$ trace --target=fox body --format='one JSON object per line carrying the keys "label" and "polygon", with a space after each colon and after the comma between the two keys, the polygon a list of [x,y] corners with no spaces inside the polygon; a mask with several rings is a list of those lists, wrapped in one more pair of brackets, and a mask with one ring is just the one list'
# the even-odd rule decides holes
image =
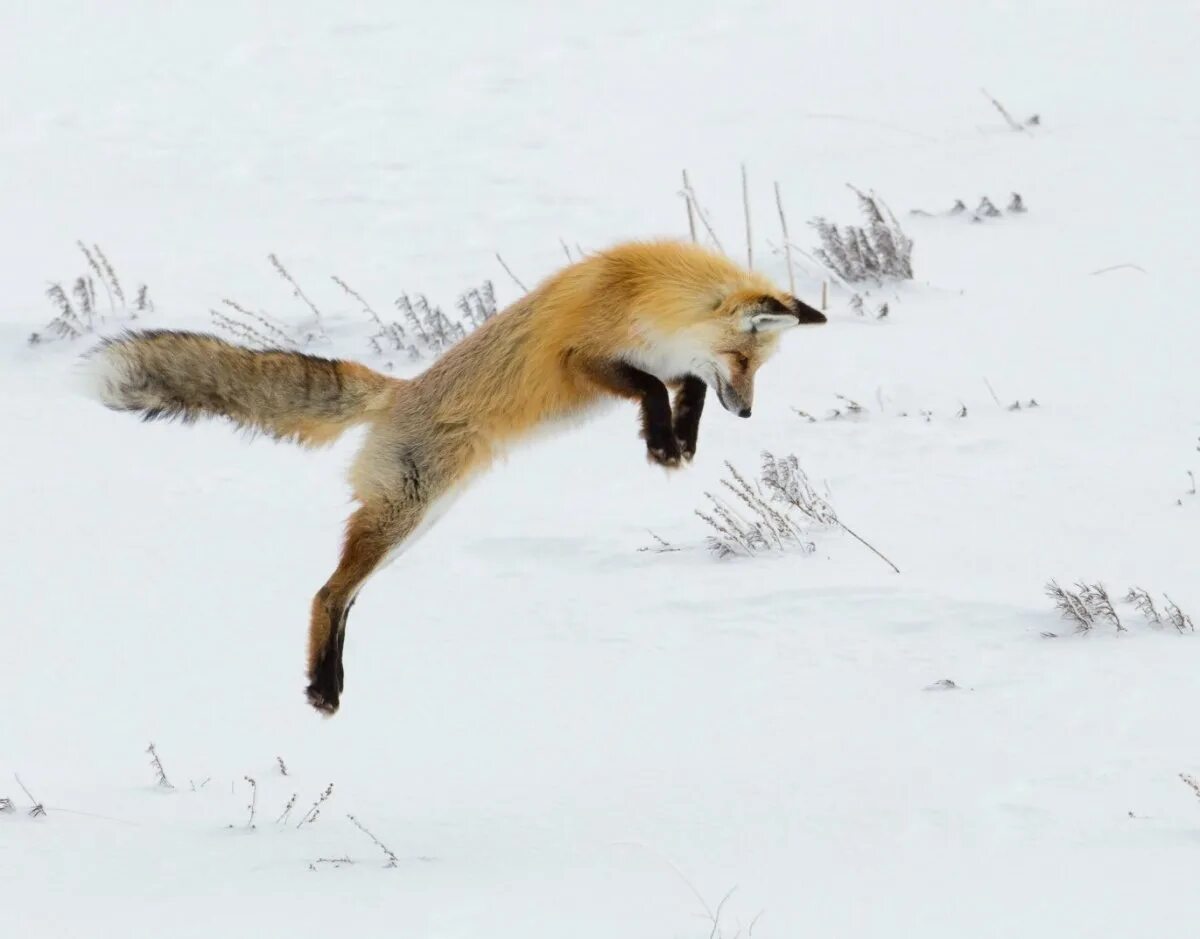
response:
{"label": "fox body", "polygon": [[825,317],[756,274],[697,246],[672,241],[623,244],[568,266],[482,325],[412,380],[394,380],[357,363],[324,359],[285,350],[250,350],[204,334],[170,331],[131,332],[103,344],[91,356],[90,369],[99,399],[113,409],[139,412],[145,419],[223,416],[248,429],[309,446],[327,445],[353,424],[369,424],[366,440],[350,471],[358,508],[350,517],[339,565],[312,601],[307,666],[309,703],[325,714],[337,711],[344,682],[342,655],[348,612],[366,579],[414,540],[464,485],[510,445],[548,422],[580,414],[601,398],[615,396],[639,403],[648,460],[672,469],[693,458],[707,388],[712,388],[726,411],[750,417],[756,369],[774,352],[780,330],[803,323],[823,323]]}

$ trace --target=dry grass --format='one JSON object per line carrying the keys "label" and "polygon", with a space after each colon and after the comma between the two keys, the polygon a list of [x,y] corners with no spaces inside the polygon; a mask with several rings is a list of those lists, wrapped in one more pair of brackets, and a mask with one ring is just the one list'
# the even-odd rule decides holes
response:
{"label": "dry grass", "polygon": [[[144,284],[138,286],[133,303],[129,303],[115,268],[98,244],[87,245],[81,240],[75,243],[84,257],[85,269],[71,281],[69,290],[60,282],[50,282],[45,294],[56,314],[42,330],[32,333],[27,340],[30,346],[62,339],[73,340],[95,332],[98,326],[109,323],[138,319],[141,315],[154,312],[154,305]],[[104,292],[107,302],[103,305],[97,300],[97,283]]]}
{"label": "dry grass", "polygon": [[846,283],[870,281],[882,284],[886,281],[909,280],[913,278],[912,257],[913,242],[904,232],[894,215],[882,200],[873,193],[867,194],[851,186],[865,220],[865,225],[839,227],[820,216],[811,222],[820,240],[820,246],[813,253]]}

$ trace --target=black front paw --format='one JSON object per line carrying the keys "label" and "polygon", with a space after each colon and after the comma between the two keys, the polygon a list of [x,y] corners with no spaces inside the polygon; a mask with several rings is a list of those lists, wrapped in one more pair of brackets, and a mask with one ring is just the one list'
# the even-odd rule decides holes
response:
{"label": "black front paw", "polygon": [[678,441],[673,436],[647,442],[647,457],[650,462],[669,468],[677,468],[681,465],[682,453]]}

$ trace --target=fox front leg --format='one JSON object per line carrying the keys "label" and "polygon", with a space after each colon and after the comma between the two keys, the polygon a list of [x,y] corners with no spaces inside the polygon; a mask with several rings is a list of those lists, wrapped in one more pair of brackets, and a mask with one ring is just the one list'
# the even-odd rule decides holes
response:
{"label": "fox front leg", "polygon": [[673,407],[673,432],[678,443],[683,461],[690,462],[695,455],[700,421],[705,401],[707,387],[703,380],[689,374],[681,382],[675,391]]}
{"label": "fox front leg", "polygon": [[591,379],[609,393],[639,402],[642,422],[642,436],[646,444],[648,458],[651,462],[670,468],[678,468],[682,460],[682,452],[674,430],[670,396],[664,383],[654,376],[626,362],[617,360],[605,362],[590,362],[585,366]]}

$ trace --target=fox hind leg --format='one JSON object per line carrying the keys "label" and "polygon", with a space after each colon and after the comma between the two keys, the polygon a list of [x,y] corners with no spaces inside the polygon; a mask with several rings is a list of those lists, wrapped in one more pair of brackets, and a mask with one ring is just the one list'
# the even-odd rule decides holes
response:
{"label": "fox hind leg", "polygon": [[344,682],[343,652],[348,615],[360,589],[366,581],[418,526],[424,514],[425,505],[414,499],[380,505],[368,504],[363,506],[350,517],[339,566],[313,599],[309,635],[307,696],[310,704],[319,711],[332,715],[337,711]]}

